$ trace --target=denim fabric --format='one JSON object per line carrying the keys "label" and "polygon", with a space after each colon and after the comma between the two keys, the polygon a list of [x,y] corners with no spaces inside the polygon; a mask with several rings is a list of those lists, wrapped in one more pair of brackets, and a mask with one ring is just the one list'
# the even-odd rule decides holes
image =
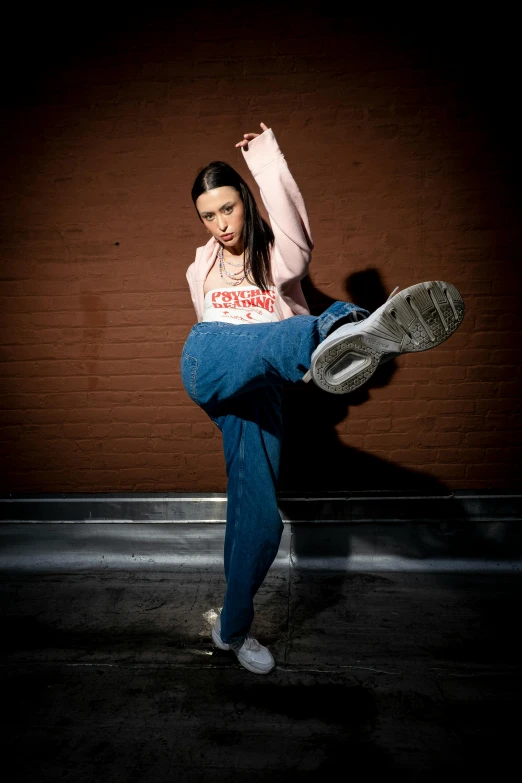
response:
{"label": "denim fabric", "polygon": [[218,322],[200,322],[193,327],[184,346],[181,359],[181,377],[187,393],[207,414],[222,432],[227,478],[227,517],[224,552],[224,566],[227,586],[221,616],[221,639],[228,644],[241,644],[249,630],[254,616],[253,600],[277,553],[283,529],[276,496],[282,438],[281,387],[284,382],[299,382],[310,366],[311,354],[336,323],[349,317],[358,320],[367,316],[369,312],[352,304],[338,301],[333,303],[321,316],[296,316],[276,323],[241,325]]}

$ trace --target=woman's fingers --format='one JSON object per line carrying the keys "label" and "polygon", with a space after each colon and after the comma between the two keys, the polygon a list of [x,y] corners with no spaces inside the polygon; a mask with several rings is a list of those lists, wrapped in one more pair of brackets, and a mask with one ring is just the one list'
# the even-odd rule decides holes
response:
{"label": "woman's fingers", "polygon": [[246,133],[248,134],[244,134],[244,139],[236,144],[235,146],[238,147],[243,147],[248,150],[248,142],[261,134],[253,133]]}
{"label": "woman's fingers", "polygon": [[[260,135],[259,133],[245,133],[243,140],[237,143],[234,147],[243,147],[248,151],[248,142]],[[264,132],[269,129],[265,124],[261,122],[260,126]]]}

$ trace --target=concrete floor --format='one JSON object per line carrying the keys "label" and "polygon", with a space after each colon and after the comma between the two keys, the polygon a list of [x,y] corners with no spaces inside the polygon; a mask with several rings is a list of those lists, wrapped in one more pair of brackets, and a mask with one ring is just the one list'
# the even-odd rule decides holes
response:
{"label": "concrete floor", "polygon": [[209,637],[215,609],[220,606],[224,584],[221,570],[214,568],[39,574],[3,574],[1,585],[4,649],[2,667],[4,765],[11,763],[10,781],[97,783],[187,781],[315,781],[320,773],[346,780],[362,775],[368,780],[420,781],[510,779],[519,751],[522,645],[517,634],[522,594],[522,578],[515,574],[354,573],[290,569],[272,569],[258,596],[253,633],[273,650],[278,666],[269,676],[254,675],[239,667],[233,654],[214,650]]}

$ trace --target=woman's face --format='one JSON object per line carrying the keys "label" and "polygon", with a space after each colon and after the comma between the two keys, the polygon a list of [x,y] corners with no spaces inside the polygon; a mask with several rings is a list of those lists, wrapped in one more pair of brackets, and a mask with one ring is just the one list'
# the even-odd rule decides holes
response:
{"label": "woman's face", "polygon": [[243,248],[244,207],[239,192],[231,186],[224,186],[213,189],[201,194],[196,201],[196,206],[203,223],[211,234],[226,248],[241,253]]}

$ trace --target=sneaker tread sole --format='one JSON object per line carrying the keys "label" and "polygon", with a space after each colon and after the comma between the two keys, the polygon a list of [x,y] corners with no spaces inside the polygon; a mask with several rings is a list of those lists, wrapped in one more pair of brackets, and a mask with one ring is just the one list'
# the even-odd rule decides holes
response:
{"label": "sneaker tread sole", "polygon": [[[385,304],[377,318],[371,320],[367,327],[355,334],[348,332],[336,339],[329,340],[325,350],[320,350],[321,346],[314,352],[310,372],[315,383],[321,388],[331,393],[342,394],[350,393],[363,384],[371,377],[386,354],[393,353],[422,352],[439,345],[451,336],[461,323],[464,316],[464,304],[461,296],[455,286],[441,282],[416,284],[400,292]],[[425,329],[411,305],[411,301],[419,311],[431,334]],[[394,311],[411,337],[410,338],[394,319]],[[339,379],[336,383],[333,376],[336,368]],[[445,326],[440,318],[439,310],[445,322]],[[437,301],[435,306],[432,296]]]}

